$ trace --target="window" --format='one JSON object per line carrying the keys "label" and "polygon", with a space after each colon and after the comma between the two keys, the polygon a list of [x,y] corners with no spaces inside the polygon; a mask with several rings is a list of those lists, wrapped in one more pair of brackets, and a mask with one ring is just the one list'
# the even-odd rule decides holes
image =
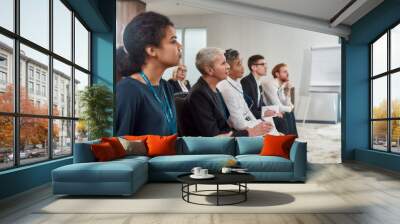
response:
{"label": "window", "polygon": [[47,49],[49,48],[49,13],[44,13],[49,11],[49,0],[34,0],[36,1],[28,0],[20,0],[20,34],[24,37],[41,46]]}
{"label": "window", "polygon": [[7,67],[7,57],[4,55],[0,55],[0,67],[5,68]]}
{"label": "window", "polygon": [[89,69],[89,33],[87,30],[79,20],[75,18],[75,60],[76,64],[77,64],[86,69]]}
{"label": "window", "polygon": [[[0,89],[0,170],[15,168],[20,166],[72,155],[76,135],[83,140],[87,139],[86,125],[77,126],[79,118],[79,113],[74,112],[79,98],[78,94],[84,86],[89,86],[91,73],[90,68],[90,32],[86,26],[69,6],[67,1],[59,0],[0,0],[0,83],[6,83],[8,88]],[[19,61],[15,62],[14,58],[18,57]],[[20,86],[15,88],[15,82]],[[19,21],[16,25],[13,21]],[[19,97],[14,99],[14,95]],[[15,112],[14,108],[19,108]]]}
{"label": "window", "polygon": [[36,76],[35,76],[37,81],[40,81],[40,70],[36,69]]}
{"label": "window", "polygon": [[370,45],[371,59],[371,77],[370,75],[371,88],[370,92],[371,98],[371,149],[395,153],[400,153],[400,91],[398,87],[400,83],[400,25],[398,25],[388,30]]}
{"label": "window", "polygon": [[38,95],[39,97],[40,93],[40,84],[36,84],[36,95]]}
{"label": "window", "polygon": [[7,65],[8,61],[7,60],[7,56],[3,54],[0,54],[0,91],[3,91],[4,93],[7,83],[8,83],[7,78],[7,71],[8,67]]}
{"label": "window", "polygon": [[53,0],[53,11],[54,19],[53,17],[54,28],[53,32],[54,40],[54,52],[67,59],[71,61],[72,35],[72,25],[71,21],[72,17],[72,12],[59,0]]}
{"label": "window", "polygon": [[32,80],[34,79],[34,71],[32,70],[34,70],[32,66],[29,66],[29,72],[28,70],[29,79]]}
{"label": "window", "polygon": [[79,117],[81,113],[80,103],[80,99],[79,99],[81,91],[83,91],[89,84],[89,75],[78,70],[76,70],[75,73],[75,93],[76,91],[75,98],[75,117]]}
{"label": "window", "polygon": [[42,85],[42,96],[46,97],[46,86]]}
{"label": "window", "polygon": [[[186,65],[187,69],[187,78],[190,83],[196,83],[198,79],[201,75],[195,65],[195,58],[198,51],[203,48],[207,46],[207,30],[203,28],[184,28],[182,29],[176,29],[177,41],[182,44],[183,50],[183,59],[182,63]],[[174,68],[170,68],[166,70],[165,78],[172,77],[172,72]]]}
{"label": "window", "polygon": [[32,81],[29,81],[28,84],[28,92],[29,94],[33,94],[34,92],[34,85]]}
{"label": "window", "polygon": [[0,15],[0,26],[11,31],[15,30],[14,29],[13,16],[14,18],[14,12],[13,8],[14,0],[1,0]]}
{"label": "window", "polygon": [[[54,93],[53,98],[53,108],[55,108],[52,113],[56,115],[60,113],[60,107],[63,104],[59,104],[58,98],[60,97],[61,102],[64,103],[64,96],[71,96],[72,94],[71,89],[65,89],[64,84],[68,83],[72,84],[72,71],[71,66],[69,66],[59,61],[54,59],[53,61],[54,65],[54,77],[53,75],[54,80],[53,87]],[[62,115],[72,117],[72,108],[68,107],[65,112],[67,113]],[[66,100],[68,100],[72,101],[72,97],[68,97],[70,98]],[[73,102],[67,102],[70,106]],[[59,106],[55,105],[54,104],[58,104],[58,105]]]}
{"label": "window", "polygon": [[3,71],[0,70],[0,84],[5,86],[7,83],[7,74]]}

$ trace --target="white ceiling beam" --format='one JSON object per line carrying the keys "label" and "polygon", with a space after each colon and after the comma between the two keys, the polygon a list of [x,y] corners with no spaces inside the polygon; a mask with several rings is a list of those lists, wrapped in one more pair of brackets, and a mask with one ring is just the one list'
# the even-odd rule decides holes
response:
{"label": "white ceiling beam", "polygon": [[332,21],[331,19],[330,25],[332,28],[337,26],[348,18],[355,12],[368,2],[368,0],[357,0],[354,2],[337,16]]}
{"label": "white ceiling beam", "polygon": [[188,6],[208,10],[213,12],[225,14],[259,20],[271,23],[303,29],[323,33],[340,36],[341,37],[348,38],[350,34],[350,27],[345,25],[339,25],[331,28],[329,21],[298,15],[291,13],[248,5],[239,3],[220,0],[178,0],[179,3]]}

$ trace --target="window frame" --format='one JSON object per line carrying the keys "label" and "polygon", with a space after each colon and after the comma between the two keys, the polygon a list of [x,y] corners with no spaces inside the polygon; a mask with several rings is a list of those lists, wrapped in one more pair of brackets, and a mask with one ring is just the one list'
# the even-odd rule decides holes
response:
{"label": "window frame", "polygon": [[[13,121],[13,166],[0,168],[0,172],[17,168],[73,156],[75,139],[75,130],[76,122],[80,118],[75,116],[75,108],[72,106],[70,116],[53,115],[53,61],[54,59],[71,67],[71,90],[72,94],[71,105],[74,105],[76,96],[74,85],[75,79],[75,69],[87,74],[89,78],[88,86],[92,86],[92,63],[91,58],[92,42],[91,44],[92,31],[80,16],[72,8],[66,0],[59,0],[67,9],[71,11],[71,17],[69,22],[71,23],[71,58],[67,59],[53,51],[53,31],[54,33],[53,24],[54,19],[53,16],[53,0],[47,0],[49,3],[49,45],[47,49],[20,35],[20,0],[14,0],[13,3],[14,16],[13,21],[14,30],[12,31],[0,26],[0,35],[12,39],[13,43],[11,74],[14,80],[13,112],[4,112],[0,111],[0,116],[8,117],[12,117]],[[45,94],[48,98],[47,101],[49,110],[46,115],[21,113],[20,108],[20,90],[21,84],[20,75],[21,55],[20,48],[21,44],[48,56],[48,60],[47,82],[45,85]],[[48,156],[37,162],[21,164],[20,153],[20,118],[42,118],[47,119],[48,125],[47,146]],[[71,153],[67,155],[57,156],[53,155],[54,150],[53,141],[53,123],[58,120],[71,121]],[[81,23],[88,32],[88,70],[75,63],[75,18]],[[36,80],[36,74],[37,70],[33,66],[33,79],[30,78],[30,66],[27,62],[26,82],[31,81],[34,83],[34,92],[36,92],[35,87],[36,83],[40,83],[42,88],[42,82],[41,75],[43,71],[39,72],[39,80]],[[43,97],[42,94],[37,95]]]}
{"label": "window frame", "polygon": [[[391,86],[391,82],[392,76],[399,72],[400,72],[400,67],[391,69],[391,33],[392,29],[400,25],[400,21],[397,21],[374,39],[368,44],[369,50],[369,107],[369,150],[384,152],[394,154],[400,154],[400,152],[392,152],[392,121],[400,121],[400,117],[392,117],[392,105],[391,93],[392,89]],[[386,106],[387,114],[386,118],[373,118],[373,81],[382,77],[386,77],[387,93],[387,104]],[[387,64],[386,71],[382,73],[374,75],[373,72],[373,44],[386,34],[387,36]],[[373,123],[377,121],[387,121],[387,126],[386,151],[381,150],[374,148]]]}

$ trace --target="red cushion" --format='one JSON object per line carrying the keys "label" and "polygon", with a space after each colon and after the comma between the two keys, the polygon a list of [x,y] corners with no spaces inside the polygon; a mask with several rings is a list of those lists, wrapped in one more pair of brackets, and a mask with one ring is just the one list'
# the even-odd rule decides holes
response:
{"label": "red cushion", "polygon": [[104,142],[97,144],[93,144],[91,145],[91,149],[97,161],[108,161],[113,160],[118,158],[115,153],[115,151],[110,143],[106,142]]}
{"label": "red cushion", "polygon": [[110,143],[110,144],[114,150],[116,155],[118,158],[125,157],[126,155],[126,151],[123,147],[121,143],[119,141],[117,137],[104,137],[100,140],[103,142],[107,142]]}
{"label": "red cushion", "polygon": [[148,149],[148,156],[155,157],[153,156],[170,155],[176,155],[176,143],[177,135],[166,136],[150,135],[149,134],[146,141]]}
{"label": "red cushion", "polygon": [[278,156],[283,157],[289,159],[290,157],[290,149],[292,145],[296,138],[296,136],[294,135],[274,136],[275,135],[265,135],[264,140],[263,147],[260,153],[260,155],[265,156]]}

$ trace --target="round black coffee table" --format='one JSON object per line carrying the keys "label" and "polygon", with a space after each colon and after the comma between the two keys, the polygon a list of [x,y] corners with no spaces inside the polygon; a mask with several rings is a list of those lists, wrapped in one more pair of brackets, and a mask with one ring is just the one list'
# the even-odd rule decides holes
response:
{"label": "round black coffee table", "polygon": [[[190,203],[202,205],[217,205],[217,206],[238,204],[247,201],[247,193],[249,190],[246,184],[255,180],[255,178],[253,175],[246,173],[230,173],[226,174],[218,173],[213,174],[215,177],[211,179],[194,179],[190,177],[191,173],[179,175],[177,178],[182,184],[182,189],[181,187],[182,195],[182,199],[187,202]],[[190,196],[216,197],[216,204],[207,204],[197,203],[190,200]],[[229,197],[232,196],[241,196],[239,200],[229,203],[220,203],[221,197]],[[198,190],[196,185],[216,185],[216,190]],[[228,190],[220,189],[220,185],[234,185],[238,186],[238,190]],[[196,186],[194,191],[190,191],[190,186],[194,186],[192,185]],[[204,193],[215,192],[215,194],[206,194]]]}

